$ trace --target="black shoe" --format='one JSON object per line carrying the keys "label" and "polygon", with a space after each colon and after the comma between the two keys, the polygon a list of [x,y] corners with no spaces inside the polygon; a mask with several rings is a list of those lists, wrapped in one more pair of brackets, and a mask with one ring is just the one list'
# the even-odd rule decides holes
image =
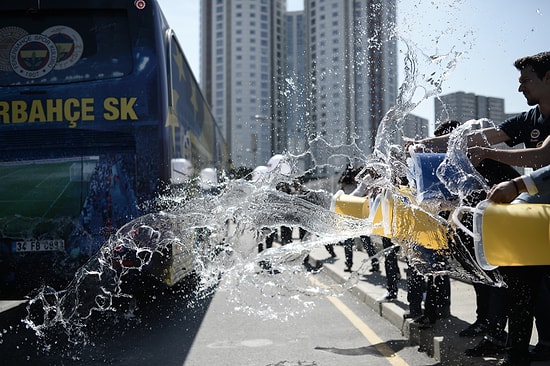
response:
{"label": "black shoe", "polygon": [[325,246],[325,247],[327,251],[331,256],[333,258],[337,257],[336,256],[336,254],[332,245],[329,245]]}
{"label": "black shoe", "polygon": [[397,295],[393,293],[387,292],[386,292],[383,296],[377,299],[376,301],[380,303],[385,302],[391,302],[396,300],[397,299]]}
{"label": "black shoe", "polygon": [[531,361],[530,360],[528,356],[522,357],[515,357],[508,355],[498,363],[498,366],[529,366]]}
{"label": "black shoe", "polygon": [[550,346],[538,343],[530,352],[530,359],[533,361],[545,361],[550,360]]}
{"label": "black shoe", "polygon": [[472,357],[480,357],[493,356],[505,353],[505,346],[501,345],[495,343],[484,337],[475,347],[465,350],[465,355]]}
{"label": "black shoe", "polygon": [[344,268],[344,272],[352,272],[352,267],[351,265],[347,265],[345,269]]}
{"label": "black shoe", "polygon": [[487,326],[483,323],[476,321],[465,329],[459,332],[459,337],[473,337],[481,335],[485,335],[487,331]]}
{"label": "black shoe", "polygon": [[431,328],[435,324],[435,320],[434,319],[430,319],[428,316],[424,315],[423,316],[417,319],[412,323],[417,324],[420,329],[427,329]]}

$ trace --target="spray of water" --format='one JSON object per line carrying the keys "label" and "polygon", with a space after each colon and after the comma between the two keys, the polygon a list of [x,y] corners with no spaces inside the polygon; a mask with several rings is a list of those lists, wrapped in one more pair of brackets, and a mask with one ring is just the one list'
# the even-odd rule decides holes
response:
{"label": "spray of water", "polygon": [[[310,275],[303,263],[309,252],[317,247],[372,233],[372,222],[336,214],[329,209],[332,192],[323,189],[310,191],[308,197],[287,194],[276,189],[277,183],[284,182],[291,184],[299,174],[296,169],[284,174],[277,169],[256,180],[226,180],[218,194],[190,194],[185,190],[158,198],[162,210],[131,221],[105,242],[100,251],[79,269],[66,289],[44,288],[30,300],[25,323],[41,337],[52,331],[63,331],[73,343],[86,342],[86,323],[94,313],[121,312],[117,305],[132,298],[131,285],[137,283],[143,287],[143,277],[161,286],[172,285],[181,277],[193,280],[193,292],[197,299],[206,297],[216,290],[228,290],[235,309],[259,316],[285,320],[314,306],[316,297],[329,294],[336,295],[358,283],[356,273],[344,285],[321,289],[307,280]],[[407,174],[408,168],[403,147],[390,146],[391,136],[402,129],[404,117],[425,100],[440,93],[441,86],[471,45],[467,40],[462,47],[452,46],[446,52],[439,36],[435,41],[436,51],[428,53],[396,31],[390,36],[397,37],[406,45],[403,52],[404,76],[396,102],[380,123],[373,152],[368,155],[355,144],[335,144],[320,136],[312,136],[304,153],[285,155],[286,162],[294,169],[300,160],[309,156],[318,167],[326,166],[342,157],[350,158],[379,173],[376,179],[368,179],[366,175],[358,178],[373,190],[383,191],[411,208],[410,221],[421,215],[446,228],[450,244],[442,252],[446,260],[440,263],[426,262],[418,244],[412,239],[398,239],[393,241],[416,267],[427,273],[452,274],[460,278],[490,283],[494,282],[477,265],[452,224],[438,214],[442,206],[458,206],[471,191],[487,189],[467,160],[463,136],[468,126],[456,131],[451,139],[449,153],[437,174],[449,189],[459,197],[455,202],[433,202],[429,205],[419,205],[403,197],[395,184],[397,179]],[[282,225],[305,228],[311,235],[309,240],[272,248],[259,253],[258,248],[269,233]],[[366,272],[366,261],[359,270]],[[169,271],[176,266],[181,273]]]}

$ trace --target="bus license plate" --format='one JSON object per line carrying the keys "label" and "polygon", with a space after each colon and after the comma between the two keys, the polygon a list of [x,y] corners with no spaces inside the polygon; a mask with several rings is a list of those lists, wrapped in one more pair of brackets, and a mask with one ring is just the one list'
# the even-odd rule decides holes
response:
{"label": "bus license plate", "polygon": [[36,240],[18,241],[14,242],[14,251],[19,253],[22,252],[34,252],[57,251],[64,251],[65,249],[64,240],[60,239],[54,240]]}

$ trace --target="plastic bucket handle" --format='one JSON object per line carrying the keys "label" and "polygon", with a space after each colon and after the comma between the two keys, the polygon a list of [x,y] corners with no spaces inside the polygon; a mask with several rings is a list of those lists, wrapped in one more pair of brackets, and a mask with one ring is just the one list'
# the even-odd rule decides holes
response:
{"label": "plastic bucket handle", "polygon": [[465,226],[461,221],[459,215],[462,215],[465,211],[469,211],[473,214],[475,211],[475,209],[471,207],[466,206],[462,206],[455,209],[452,214],[452,219],[455,224],[462,230],[473,238],[476,239],[476,234]]}
{"label": "plastic bucket handle", "polygon": [[336,202],[340,196],[341,196],[345,193],[344,192],[343,190],[339,190],[332,196],[331,200],[330,211],[335,212]]}
{"label": "plastic bucket handle", "polygon": [[[458,227],[474,239],[474,251],[476,260],[481,268],[485,270],[493,270],[499,267],[489,263],[485,255],[482,237],[482,215],[485,209],[490,203],[486,200],[479,203],[475,208],[464,206],[459,207],[454,210],[452,214],[452,220]],[[466,211],[473,213],[473,227],[477,229],[477,233],[475,233],[469,229],[460,221],[459,215]]]}

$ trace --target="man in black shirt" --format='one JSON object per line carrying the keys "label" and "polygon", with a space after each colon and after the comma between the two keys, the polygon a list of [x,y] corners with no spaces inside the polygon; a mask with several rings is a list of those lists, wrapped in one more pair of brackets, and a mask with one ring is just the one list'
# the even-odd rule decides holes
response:
{"label": "man in black shirt", "polygon": [[[550,164],[550,52],[544,52],[531,56],[523,57],[515,61],[514,65],[520,73],[518,91],[523,93],[529,106],[535,106],[530,110],[509,119],[497,126],[474,131],[467,136],[468,151],[472,164],[476,166],[486,159],[490,159],[514,166],[528,167],[537,169]],[[547,266],[534,267],[499,267],[509,287],[509,318],[508,322],[510,347],[500,365],[528,365],[530,361],[529,356],[529,345],[532,329],[535,294],[540,288],[544,274],[549,271]],[[416,141],[425,147],[437,151],[447,151],[448,135]],[[495,149],[490,146],[504,142],[513,147],[523,142],[525,148],[509,150]],[[532,202],[530,198],[520,195],[520,199]],[[544,198],[538,197],[538,202],[544,202]],[[544,327],[550,327],[549,323]]]}

